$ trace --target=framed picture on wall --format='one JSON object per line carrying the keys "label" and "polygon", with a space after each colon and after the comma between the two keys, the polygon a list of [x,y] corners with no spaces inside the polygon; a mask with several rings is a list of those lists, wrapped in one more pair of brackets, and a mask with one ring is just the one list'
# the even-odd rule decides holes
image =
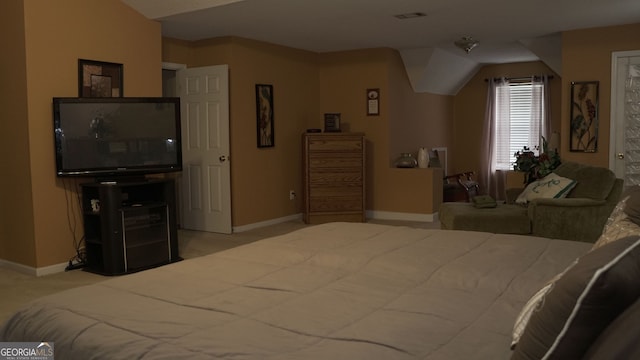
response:
{"label": "framed picture on wall", "polygon": [[584,82],[571,82],[571,89],[570,134],[570,151],[577,152],[596,152],[598,143],[598,128],[599,124],[598,117],[598,81],[588,81]]}
{"label": "framed picture on wall", "polygon": [[78,59],[78,69],[79,97],[123,97],[123,66],[122,64],[82,59]]}
{"label": "framed picture on wall", "polygon": [[367,89],[367,116],[375,116],[379,115],[380,111],[380,93],[379,89],[375,88],[376,89]]}
{"label": "framed picture on wall", "polygon": [[257,148],[274,147],[274,117],[273,94],[273,86],[265,84],[255,84],[256,100],[257,128]]}

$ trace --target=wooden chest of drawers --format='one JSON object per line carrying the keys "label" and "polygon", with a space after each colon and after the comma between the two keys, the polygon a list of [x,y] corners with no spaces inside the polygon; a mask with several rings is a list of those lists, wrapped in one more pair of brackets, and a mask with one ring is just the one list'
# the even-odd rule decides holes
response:
{"label": "wooden chest of drawers", "polygon": [[314,224],[336,221],[365,222],[365,142],[364,133],[304,133],[303,138],[303,176],[304,222]]}

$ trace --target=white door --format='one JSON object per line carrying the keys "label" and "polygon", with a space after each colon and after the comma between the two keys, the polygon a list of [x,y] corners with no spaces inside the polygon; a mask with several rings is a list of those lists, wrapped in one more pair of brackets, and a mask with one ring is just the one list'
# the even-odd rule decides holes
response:
{"label": "white door", "polygon": [[186,229],[223,233],[232,233],[231,212],[230,173],[228,65],[204,67],[177,70],[177,83],[178,95],[181,99],[183,170],[180,182],[182,198],[182,227]]}
{"label": "white door", "polygon": [[611,118],[610,168],[615,172],[616,176],[625,180],[625,186],[640,185],[640,51],[626,51],[624,52],[614,52],[612,56]]}

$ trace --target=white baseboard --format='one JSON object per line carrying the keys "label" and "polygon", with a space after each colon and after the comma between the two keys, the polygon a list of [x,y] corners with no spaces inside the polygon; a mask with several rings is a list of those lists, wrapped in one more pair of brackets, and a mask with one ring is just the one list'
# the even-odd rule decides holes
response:
{"label": "white baseboard", "polygon": [[233,227],[233,233],[248,231],[254,229],[290,221],[299,220],[302,218],[302,214],[301,213],[279,218],[273,219],[260,222],[256,223]]}
{"label": "white baseboard", "polygon": [[13,262],[6,260],[0,259],[0,267],[4,267],[20,273],[33,276],[43,276],[52,274],[57,273],[64,272],[69,263],[62,263],[44,267],[36,268]]}
{"label": "white baseboard", "polygon": [[429,222],[433,222],[438,221],[438,213],[430,214],[414,213],[410,213],[392,212],[384,211],[368,210],[366,213],[368,218],[383,220],[395,220],[408,221]]}

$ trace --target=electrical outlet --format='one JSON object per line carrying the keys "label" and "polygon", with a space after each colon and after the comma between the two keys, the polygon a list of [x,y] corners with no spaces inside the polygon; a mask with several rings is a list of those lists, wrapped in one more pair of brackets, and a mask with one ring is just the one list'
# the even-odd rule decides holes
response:
{"label": "electrical outlet", "polygon": [[295,191],[294,190],[290,190],[289,193],[289,198],[290,200],[294,200],[296,197]]}

